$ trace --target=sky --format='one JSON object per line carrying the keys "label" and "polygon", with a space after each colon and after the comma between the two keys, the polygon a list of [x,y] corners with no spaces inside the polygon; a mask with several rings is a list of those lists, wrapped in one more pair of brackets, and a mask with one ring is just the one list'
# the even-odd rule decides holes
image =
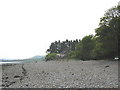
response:
{"label": "sky", "polygon": [[105,11],[114,6],[118,5],[119,0],[0,0],[0,58],[11,58],[18,59],[29,58],[36,55],[46,55],[46,51],[49,47],[51,43],[51,42],[58,41],[58,40],[63,41],[67,39],[70,40],[81,39],[85,36],[91,34],[95,34],[94,30],[97,28],[101,17],[104,15]]}

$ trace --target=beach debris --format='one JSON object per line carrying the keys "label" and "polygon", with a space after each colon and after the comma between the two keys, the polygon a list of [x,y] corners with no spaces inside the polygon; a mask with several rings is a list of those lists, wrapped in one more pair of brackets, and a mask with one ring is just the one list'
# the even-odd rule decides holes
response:
{"label": "beach debris", "polygon": [[115,57],[114,60],[119,60],[119,58],[117,57]]}

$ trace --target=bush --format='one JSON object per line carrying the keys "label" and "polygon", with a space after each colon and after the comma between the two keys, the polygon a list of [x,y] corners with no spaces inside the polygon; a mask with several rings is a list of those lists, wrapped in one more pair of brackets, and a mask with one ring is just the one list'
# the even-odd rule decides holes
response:
{"label": "bush", "polygon": [[57,59],[57,53],[48,53],[50,54],[46,55],[45,59],[47,60],[45,61]]}
{"label": "bush", "polygon": [[68,54],[68,58],[73,59],[77,59],[79,55],[79,52],[77,51],[72,51]]}

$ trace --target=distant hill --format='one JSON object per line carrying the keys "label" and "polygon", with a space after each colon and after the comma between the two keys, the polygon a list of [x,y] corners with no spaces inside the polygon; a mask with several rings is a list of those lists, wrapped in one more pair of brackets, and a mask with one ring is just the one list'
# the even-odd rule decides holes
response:
{"label": "distant hill", "polygon": [[35,55],[37,56],[34,56],[30,58],[18,59],[14,59],[4,58],[0,58],[0,61],[4,61],[2,60],[7,61],[12,61],[17,60],[18,62],[18,60],[31,59],[41,59],[45,57],[46,56],[40,55],[42,56],[39,55]]}
{"label": "distant hill", "polygon": [[43,58],[45,56],[35,55],[37,56],[33,56],[32,58]]}
{"label": "distant hill", "polygon": [[4,58],[0,58],[0,60],[16,60],[16,59]]}

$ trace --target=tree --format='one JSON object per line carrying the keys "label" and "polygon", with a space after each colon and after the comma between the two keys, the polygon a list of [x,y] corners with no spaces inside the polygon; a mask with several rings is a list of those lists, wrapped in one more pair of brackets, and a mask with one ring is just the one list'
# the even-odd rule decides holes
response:
{"label": "tree", "polygon": [[117,52],[120,52],[120,47],[119,49],[118,45],[120,41],[120,6],[116,6],[112,8],[111,8],[105,12],[104,16],[100,19],[99,27],[95,29],[96,34],[94,35],[96,36],[90,35],[86,36],[81,40],[75,39],[77,40],[69,41],[67,38],[66,41],[60,42],[59,40],[58,42],[56,41],[53,43],[51,43],[50,47],[47,51],[47,52],[54,53],[60,53],[64,54],[70,58],[76,58],[85,60],[88,59],[112,59],[118,56],[120,57],[120,53]]}
{"label": "tree", "polygon": [[95,35],[98,41],[97,40],[96,46],[94,52],[95,50],[96,56],[96,57],[99,56],[97,57],[106,58],[112,59],[117,56],[118,56],[118,36],[120,29],[120,15],[119,10],[120,12],[120,6],[119,6],[112,8],[107,11],[104,16],[105,17],[102,17],[99,24],[99,28],[98,28],[95,30],[96,34],[97,35]]}
{"label": "tree", "polygon": [[85,36],[80,43],[77,49],[79,50],[79,54],[80,54],[79,58],[84,60],[87,59],[92,59],[92,58],[91,54],[93,49],[94,49],[95,44],[93,39],[93,35],[88,35],[90,36]]}

